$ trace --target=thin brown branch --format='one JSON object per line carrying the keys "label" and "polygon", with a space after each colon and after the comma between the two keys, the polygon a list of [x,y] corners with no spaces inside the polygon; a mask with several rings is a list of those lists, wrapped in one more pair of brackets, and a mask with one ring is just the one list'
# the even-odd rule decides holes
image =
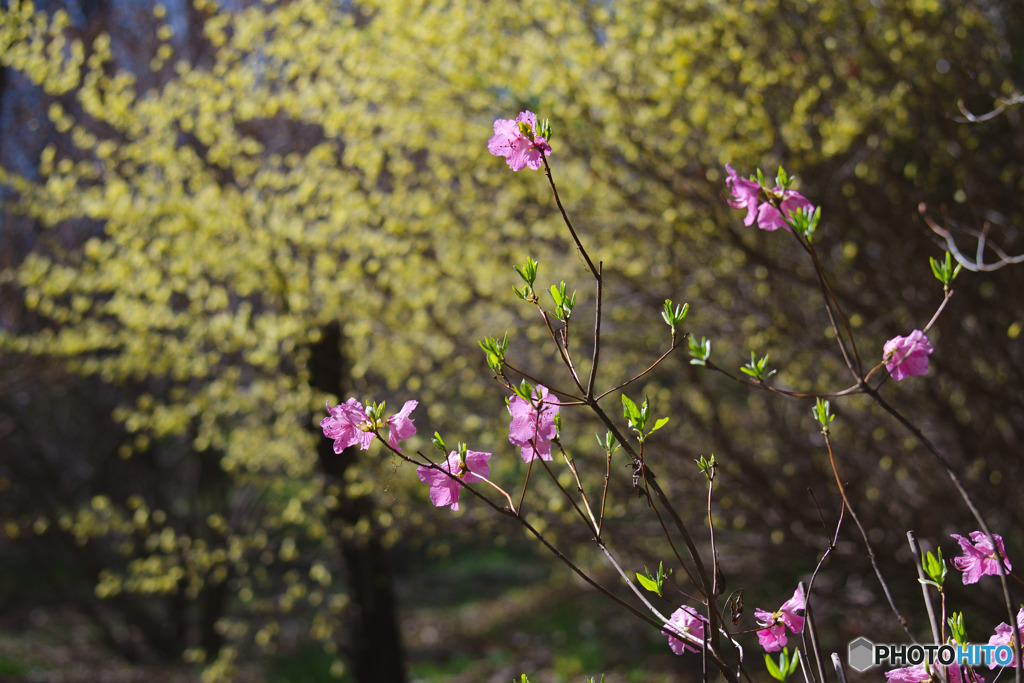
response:
{"label": "thin brown branch", "polygon": [[831,467],[844,504],[859,530],[871,564],[885,596],[897,620],[913,643],[917,642],[909,627],[909,623],[896,606],[887,583],[882,575],[877,559],[867,533],[850,503],[836,465],[832,447],[827,431],[823,431],[828,452]]}
{"label": "thin brown branch", "polygon": [[675,343],[653,363],[646,369],[637,375],[613,388],[608,390],[597,396],[594,400],[598,401],[610,394],[618,391],[628,386],[653,370],[662,362],[688,337],[689,332]]}
{"label": "thin brown branch", "polygon": [[603,278],[602,274],[603,262],[598,262],[598,270],[596,274],[596,292],[595,317],[593,339],[594,348],[592,358],[592,365],[586,391],[586,397],[592,398],[597,375],[600,356],[602,311],[603,301]]}

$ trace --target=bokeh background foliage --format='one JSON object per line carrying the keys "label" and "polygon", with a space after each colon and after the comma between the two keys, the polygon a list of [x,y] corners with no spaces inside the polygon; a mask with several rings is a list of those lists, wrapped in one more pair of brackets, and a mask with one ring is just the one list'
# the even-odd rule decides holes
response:
{"label": "bokeh background foliage", "polygon": [[[941,298],[925,259],[942,253],[918,215],[919,203],[970,247],[974,228],[1013,253],[1022,251],[1024,138],[1017,109],[978,125],[958,121],[957,101],[979,113],[1022,87],[1024,10],[1018,2],[425,2],[109,3],[6,3],[0,13],[0,184],[3,192],[0,429],[5,598],[54,595],[98,624],[108,646],[133,659],[184,658],[213,678],[233,676],[245,662],[278,661],[310,644],[325,654],[325,671],[371,681],[370,651],[404,668],[390,567],[398,557],[399,613],[427,590],[405,566],[452,562],[476,537],[519,548],[520,533],[469,503],[458,516],[430,509],[411,468],[373,452],[334,455],[315,429],[327,398],[417,399],[419,428],[495,452],[495,475],[509,482],[523,473],[506,438],[502,394],[488,379],[475,339],[509,332],[515,364],[541,374],[556,367],[534,313],[514,301],[512,263],[537,258],[543,282],[567,281],[589,311],[593,294],[539,173],[513,174],[484,148],[494,120],[528,108],[554,124],[552,165],[568,209],[607,276],[603,386],[610,387],[644,368],[669,342],[656,314],[664,298],[691,302],[690,331],[711,338],[718,364],[738,368],[752,350],[770,353],[781,383],[825,391],[848,381],[814,293],[813,271],[785,236],[748,230],[721,200],[726,160],[745,173],[782,164],[801,177],[801,191],[824,209],[821,251],[856,331],[866,367],[878,361],[883,340],[924,324]],[[703,515],[703,482],[691,459],[714,452],[724,467],[713,509],[729,588],[746,588],[748,604],[773,605],[809,572],[826,543],[818,513],[833,525],[840,503],[805,404],[767,396],[690,367],[680,355],[638,385],[672,421],[650,450],[665,485],[693,521]],[[965,275],[936,330],[932,374],[887,390],[949,455],[1016,556],[1024,549],[1016,483],[1021,469],[1021,275],[1007,269]],[[854,398],[841,403],[835,430],[842,470],[905,609],[913,612],[916,588],[902,536],[909,527],[934,543],[971,525],[925,454],[888,418]],[[821,581],[817,615],[832,648],[865,633],[896,635],[855,535],[846,532]],[[623,468],[612,488],[613,543],[638,568],[666,557]],[[541,484],[534,490],[537,523],[584,565],[603,572],[557,498]],[[604,467],[586,417],[566,411],[564,439],[598,486]],[[414,673],[435,667],[439,626],[417,612],[404,623]],[[697,671],[699,662],[583,657],[587,671]],[[554,677],[576,672],[556,663],[576,646],[538,637],[543,655],[522,661]],[[547,569],[498,574],[495,586],[549,581]],[[460,662],[459,631],[442,628],[442,663]],[[576,350],[589,359],[588,314],[577,313]],[[498,660],[467,675],[480,679],[510,665]],[[569,640],[594,642],[603,627],[590,625]],[[642,630],[631,637],[661,648],[662,636]],[[977,622],[997,611],[976,600]],[[392,633],[393,650],[368,635]],[[512,619],[513,631],[545,616]]]}

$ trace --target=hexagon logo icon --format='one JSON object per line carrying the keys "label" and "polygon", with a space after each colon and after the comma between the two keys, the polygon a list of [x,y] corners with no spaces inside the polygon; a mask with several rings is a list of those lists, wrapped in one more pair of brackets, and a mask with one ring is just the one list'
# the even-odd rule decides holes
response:
{"label": "hexagon logo icon", "polygon": [[848,662],[851,667],[858,672],[862,672],[874,666],[873,657],[874,646],[872,642],[863,637],[859,637],[848,644]]}

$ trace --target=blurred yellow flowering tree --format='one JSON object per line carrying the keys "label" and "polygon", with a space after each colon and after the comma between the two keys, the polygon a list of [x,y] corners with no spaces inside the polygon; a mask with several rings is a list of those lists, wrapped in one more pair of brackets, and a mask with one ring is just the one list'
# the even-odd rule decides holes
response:
{"label": "blurred yellow flowering tree", "polygon": [[[850,207],[833,218],[850,236],[835,258],[842,272],[899,262],[916,248],[857,264],[854,238],[873,234],[861,221],[892,228],[886,210],[861,210],[870,197],[890,204],[901,222],[909,203],[889,181],[908,181],[913,203],[973,182],[957,155],[931,166],[918,159],[921,128],[962,149],[978,149],[975,131],[945,129],[934,98],[1011,93],[1006,26],[1021,26],[1011,3],[733,2],[390,2],[326,3],[310,0],[257,4],[228,12],[205,0],[191,8],[203,21],[194,60],[175,54],[173,17],[156,5],[148,74],[115,68],[116,36],[77,37],[66,12],[42,13],[25,1],[0,9],[1,64],[35,84],[53,133],[32,174],[0,169],[9,198],[3,210],[44,229],[31,250],[4,272],[4,291],[16,292],[25,309],[0,338],[5,353],[58,360],[65,369],[128,388],[112,414],[125,433],[116,451],[125,461],[171,452],[199,465],[209,497],[156,507],[145,495],[114,496],[102,491],[52,512],[52,523],[84,543],[110,543],[117,558],[97,573],[96,595],[161,594],[188,601],[222,587],[209,640],[182,636],[186,654],[218,676],[250,641],[272,650],[281,630],[276,616],[306,605],[312,638],[337,651],[346,599],[334,572],[348,570],[348,590],[356,590],[349,548],[393,542],[395,518],[423,521],[404,492],[375,507],[386,485],[414,477],[386,462],[333,454],[314,429],[326,398],[419,399],[418,426],[485,434],[484,423],[503,420],[499,398],[480,403],[482,364],[474,362],[474,338],[523,327],[512,339],[525,357],[540,331],[520,326],[509,304],[510,264],[532,255],[555,280],[583,275],[538,174],[514,174],[485,151],[492,121],[528,108],[554,123],[552,163],[571,210],[614,279],[609,339],[621,350],[652,347],[640,320],[652,320],[665,296],[689,298],[706,330],[739,335],[758,345],[777,343],[771,325],[808,326],[802,307],[765,313],[758,305],[771,299],[766,274],[777,254],[737,228],[722,201],[725,160],[740,168],[781,162],[805,175],[805,191]],[[738,418],[679,388],[670,375],[652,388],[711,438],[724,439]],[[790,351],[795,379],[834,378],[841,366],[818,361],[822,348],[809,342]],[[605,365],[609,383],[638,363],[615,356]],[[867,313],[887,310],[886,304],[861,300]]]}

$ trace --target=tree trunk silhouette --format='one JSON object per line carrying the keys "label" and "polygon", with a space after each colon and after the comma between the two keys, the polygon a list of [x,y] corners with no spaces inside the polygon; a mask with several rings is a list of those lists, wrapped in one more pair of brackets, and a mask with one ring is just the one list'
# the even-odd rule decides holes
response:
{"label": "tree trunk silhouette", "polygon": [[[349,642],[342,650],[348,654],[355,678],[362,683],[404,683],[406,678],[400,628],[397,617],[397,608],[388,557],[373,519],[375,509],[371,497],[362,496],[357,498],[342,498],[332,515],[349,529],[365,518],[370,521],[370,533],[349,539],[339,538],[339,544],[352,603],[348,620]],[[316,388],[342,397],[345,392],[345,363],[341,351],[341,326],[331,325],[324,332],[321,341],[312,347],[310,360],[311,384]],[[318,459],[324,474],[329,481],[343,485],[345,470],[357,460],[359,450],[351,447],[340,454],[334,454],[332,442],[322,437],[318,443]]]}

